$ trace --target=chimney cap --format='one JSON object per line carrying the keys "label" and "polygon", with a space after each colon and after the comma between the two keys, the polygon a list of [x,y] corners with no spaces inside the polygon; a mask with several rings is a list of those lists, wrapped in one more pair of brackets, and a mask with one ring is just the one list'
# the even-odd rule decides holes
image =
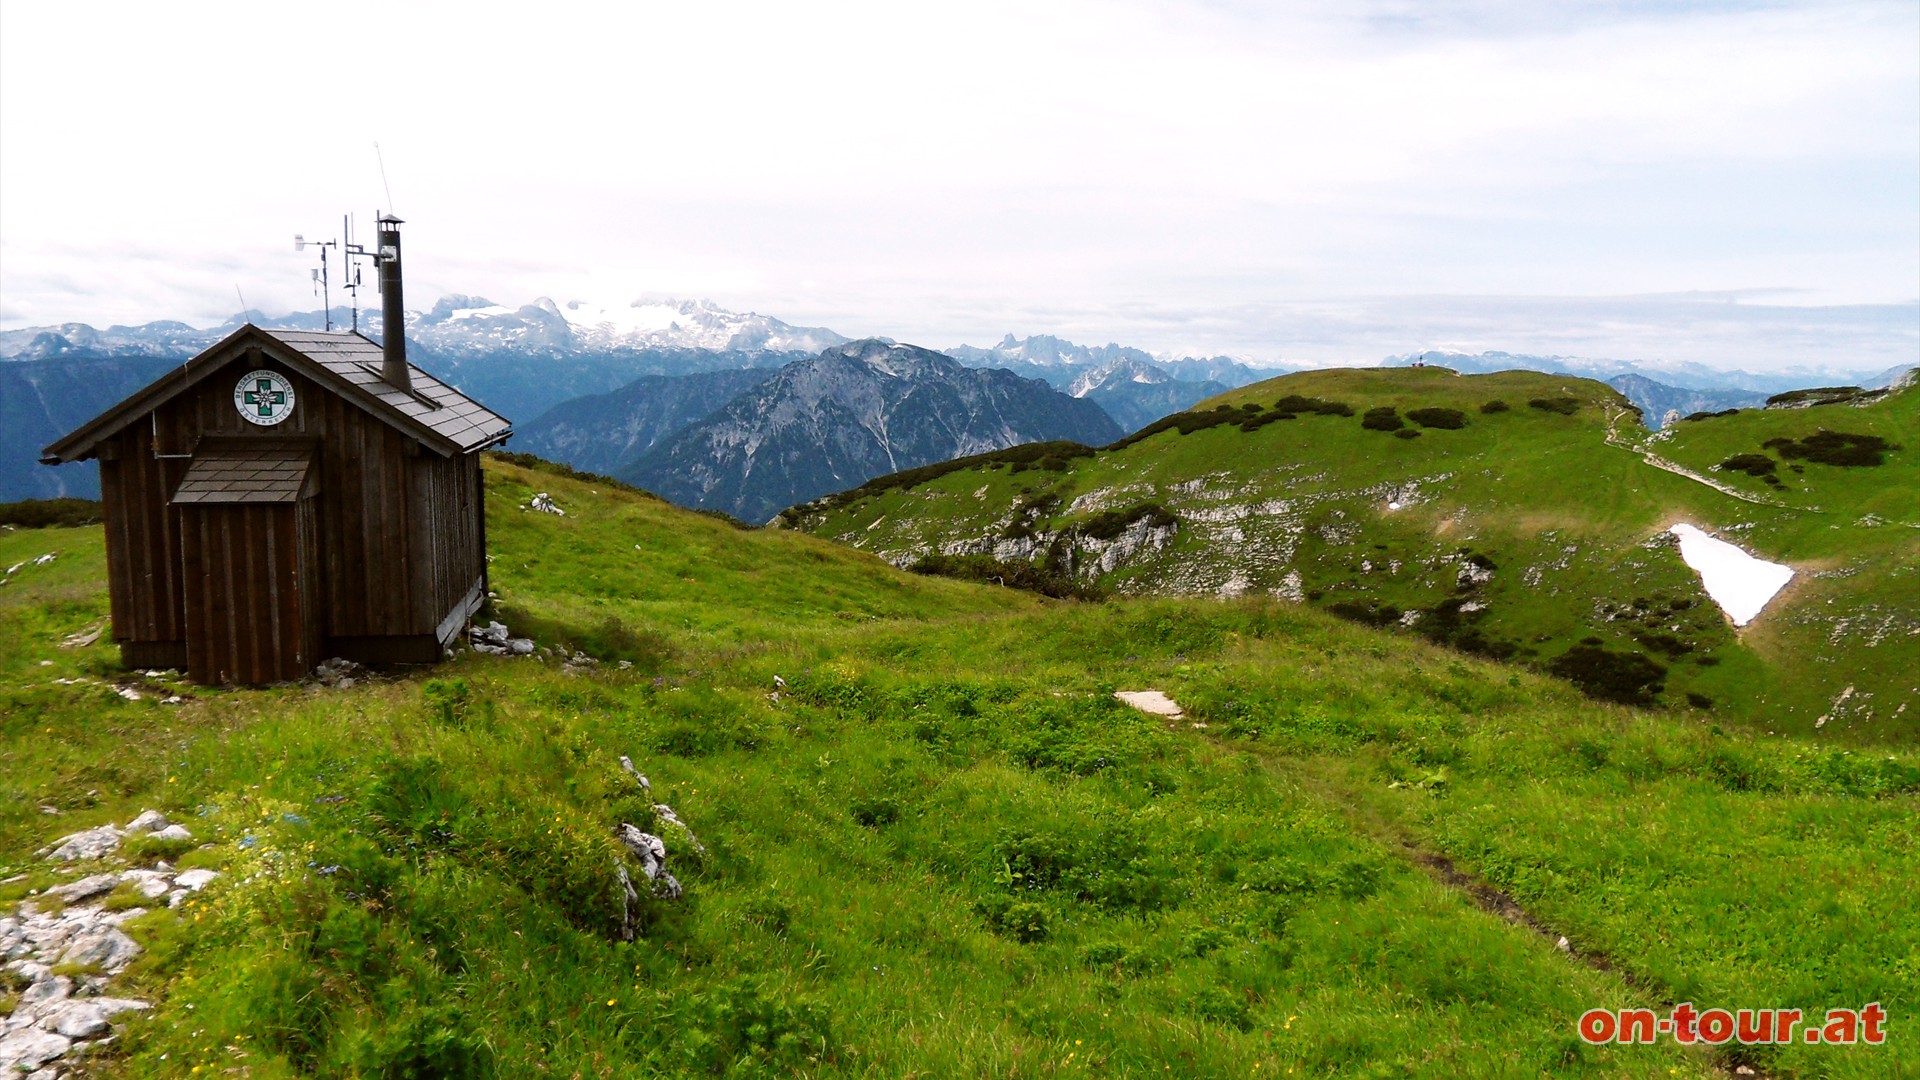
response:
{"label": "chimney cap", "polygon": [[390,213],[384,213],[379,215],[377,220],[381,224],[404,224],[403,220],[398,218]]}

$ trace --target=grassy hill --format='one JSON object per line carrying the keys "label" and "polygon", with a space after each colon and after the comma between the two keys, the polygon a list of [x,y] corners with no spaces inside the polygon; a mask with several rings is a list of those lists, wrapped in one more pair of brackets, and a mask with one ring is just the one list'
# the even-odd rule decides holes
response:
{"label": "grassy hill", "polygon": [[[1920,616],[1920,388],[1866,404],[1744,412],[1683,423],[1656,436],[1641,430],[1616,390],[1589,380],[1520,371],[1468,376],[1427,368],[1303,372],[1232,391],[1099,452],[1067,447],[1033,464],[986,458],[963,468],[909,472],[788,511],[786,524],[875,552],[903,566],[921,559],[1039,565],[1079,584],[1131,595],[1277,595],[1467,650],[1563,673],[1614,701],[1670,704],[1766,731],[1794,731],[1857,744],[1904,743],[1919,730]],[[1733,628],[1679,557],[1667,527],[1689,522],[1797,570],[1796,580],[1746,629]],[[1834,465],[1803,445],[1823,429],[1882,439],[1895,448]],[[1773,462],[1751,474],[1719,467],[1741,453]]]}
{"label": "grassy hill", "polygon": [[[554,652],[536,659],[476,656],[351,685],[212,690],[115,669],[110,645],[62,646],[106,617],[99,529],[0,531],[0,567],[57,551],[0,590],[0,901],[100,867],[55,867],[29,854],[58,835],[159,807],[206,845],[123,853],[224,871],[204,893],[126,923],[146,952],[109,992],[154,1001],[91,1066],[104,1076],[211,1076],[1717,1076],[1748,1062],[1775,1076],[1911,1076],[1920,1050],[1903,1032],[1920,1001],[1920,927],[1901,915],[1920,870],[1920,757],[1592,703],[1560,683],[1265,597],[1067,602],[896,571],[876,558],[793,533],[744,531],[642,495],[491,459],[486,480],[498,616]],[[1583,1009],[1643,1005],[1857,1007],[1878,1000],[1895,1019],[1882,1048],[1587,1046],[1573,1027]],[[636,939],[620,941],[620,821],[662,834],[685,896],[641,901]],[[1153,687],[1186,706],[1177,722],[1126,709],[1111,693]],[[535,491],[550,491],[564,518],[520,509]],[[647,799],[617,763],[625,754],[652,780]],[[662,817],[653,801],[670,804],[705,849]]]}

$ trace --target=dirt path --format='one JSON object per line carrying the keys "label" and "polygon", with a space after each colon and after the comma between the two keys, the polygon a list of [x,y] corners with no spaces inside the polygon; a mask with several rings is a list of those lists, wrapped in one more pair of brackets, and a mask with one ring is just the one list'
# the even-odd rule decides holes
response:
{"label": "dirt path", "polygon": [[1749,494],[1707,477],[1631,443],[1619,436],[1616,431],[1616,422],[1629,414],[1623,411],[1609,413],[1605,441],[1610,445],[1625,449],[1641,457],[1644,462],[1654,467],[1710,487],[1721,493],[1749,503],[1783,509],[1819,512],[1809,508],[1795,507],[1779,501]]}
{"label": "dirt path", "polygon": [[[1618,964],[1605,952],[1575,945],[1566,934],[1531,912],[1503,890],[1460,869],[1450,858],[1426,846],[1410,829],[1350,797],[1338,779],[1321,774],[1308,763],[1253,751],[1269,771],[1295,781],[1313,796],[1338,809],[1354,828],[1422,870],[1429,878],[1464,897],[1476,907],[1508,923],[1532,932],[1573,962],[1614,977],[1636,992],[1647,1006],[1668,1011],[1678,1002],[1670,990]],[[1696,1046],[1706,1064],[1724,1076],[1745,1080],[1767,1080],[1772,1074],[1747,1057],[1748,1051],[1732,1043],[1716,1048]]]}

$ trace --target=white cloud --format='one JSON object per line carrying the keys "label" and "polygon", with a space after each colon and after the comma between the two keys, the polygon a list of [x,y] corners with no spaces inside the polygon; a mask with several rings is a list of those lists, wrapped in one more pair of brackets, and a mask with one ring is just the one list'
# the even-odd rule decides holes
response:
{"label": "white cloud", "polygon": [[[1348,296],[1418,333],[1428,296],[1598,296],[1789,287],[1808,304],[1909,303],[1920,293],[1919,15],[1911,4],[1112,3],[541,5],[343,3],[318,12],[272,5],[79,4],[6,6],[0,19],[0,324],[225,317],[237,283],[255,307],[311,306],[290,233],[330,234],[343,207],[367,216],[386,202],[371,143],[380,141],[408,239],[411,298],[462,290],[517,303],[539,294],[692,293],[789,319],[937,341],[1063,328],[1044,313],[1170,348],[1166,320],[1190,312],[1191,348],[1281,356],[1300,338],[1338,332]],[[1567,330],[1613,356],[1661,343],[1660,324],[1609,337],[1615,316]],[[1673,346],[1716,357],[1754,344],[1675,314]],[[1326,347],[1374,350],[1380,333],[1357,325]],[[1869,351],[1908,349],[1914,336],[1898,321]],[[1862,346],[1853,329],[1824,347]]]}

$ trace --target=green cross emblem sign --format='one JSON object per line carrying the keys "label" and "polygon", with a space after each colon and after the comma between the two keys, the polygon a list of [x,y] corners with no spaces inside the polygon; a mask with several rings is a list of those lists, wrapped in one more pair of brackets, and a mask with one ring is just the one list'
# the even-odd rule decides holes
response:
{"label": "green cross emblem sign", "polygon": [[268,370],[256,370],[245,375],[236,386],[234,393],[235,407],[245,419],[256,425],[269,426],[280,423],[290,416],[295,403],[294,391],[285,376]]}

